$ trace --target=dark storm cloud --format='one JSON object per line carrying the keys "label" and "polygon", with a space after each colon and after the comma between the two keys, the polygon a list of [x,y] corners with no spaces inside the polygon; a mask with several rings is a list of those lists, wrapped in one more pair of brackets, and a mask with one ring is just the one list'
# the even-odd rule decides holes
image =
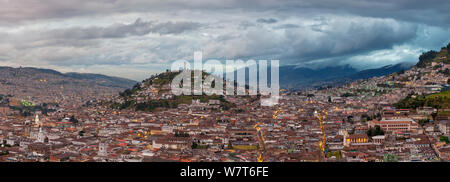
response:
{"label": "dark storm cloud", "polygon": [[88,39],[113,38],[121,38],[129,36],[140,36],[145,35],[150,33],[167,34],[179,34],[188,31],[197,29],[201,26],[199,23],[189,22],[170,22],[158,23],[142,21],[139,17],[134,23],[130,24],[118,24],[112,25],[108,27],[95,27],[83,28],[77,27],[73,28],[52,30],[48,32],[45,32],[45,37],[52,39],[75,39],[79,40]]}
{"label": "dark storm cloud", "polygon": [[429,0],[425,1],[421,0],[380,0],[368,1],[346,0],[335,1],[331,0],[320,0],[318,1],[313,1],[304,6],[300,5],[299,8],[305,8],[320,9],[325,12],[339,12],[352,14],[362,16],[372,17],[389,18],[400,20],[439,26],[450,26],[450,15],[448,11],[450,8],[450,1],[446,0]]}
{"label": "dark storm cloud", "polygon": [[414,39],[416,36],[417,26],[412,24],[406,24],[389,21],[377,21],[362,23],[358,23],[358,21],[354,21],[349,23],[341,22],[336,22],[328,27],[340,27],[335,29],[329,29],[321,28],[315,25],[311,26],[311,30],[319,32],[322,36],[318,39],[299,39],[300,36],[305,36],[305,34],[299,34],[298,31],[288,31],[287,38],[293,40],[292,44],[295,53],[290,56],[302,60],[310,60],[327,58],[337,56],[353,55],[370,51],[384,49],[389,49],[396,45],[402,44]]}
{"label": "dark storm cloud", "polygon": [[[282,25],[283,27],[275,26],[274,30],[266,29],[259,27],[252,27],[244,34],[235,33],[235,34],[221,36],[211,42],[210,47],[217,47],[211,50],[212,57],[219,57],[226,54],[228,58],[274,58],[282,60],[282,63],[288,63],[292,64],[327,58],[347,56],[364,53],[376,50],[389,49],[396,45],[400,45],[412,40],[417,37],[417,25],[409,23],[403,23],[392,20],[364,18],[334,17],[329,19],[323,18],[315,19],[314,23],[309,23],[308,25],[286,24]],[[283,33],[274,32],[280,28],[284,28]]]}
{"label": "dark storm cloud", "polygon": [[344,13],[362,16],[374,17],[391,18],[406,21],[418,22],[440,26],[450,26],[450,16],[448,12],[450,8],[450,1],[446,0],[377,0],[370,1],[360,0],[294,0],[229,0],[225,1],[195,0],[188,1],[180,0],[167,0],[163,1],[155,0],[68,0],[63,1],[57,0],[0,0],[0,22],[9,23],[15,23],[28,20],[64,18],[79,16],[100,15],[104,15],[117,13],[138,12],[190,10],[193,11],[210,10],[219,11],[224,10],[243,9],[255,12],[260,12],[269,11],[288,14],[288,15],[312,12],[319,13]]}
{"label": "dark storm cloud", "polygon": [[[176,59],[190,59],[194,51],[204,50],[204,58],[257,59],[279,59],[282,64],[315,64],[320,66],[344,62],[352,64],[356,61],[374,60],[369,64],[376,65],[378,61],[386,63],[395,59],[402,60],[417,57],[421,50],[428,50],[448,43],[450,28],[450,1],[444,0],[272,0],[93,0],[0,0],[0,60],[2,64],[7,62],[11,65],[42,66],[60,66],[69,70],[74,67],[103,68],[112,65],[126,65],[137,68],[144,64],[150,63],[167,64]],[[388,52],[395,57],[386,61],[378,57],[389,58]]]}

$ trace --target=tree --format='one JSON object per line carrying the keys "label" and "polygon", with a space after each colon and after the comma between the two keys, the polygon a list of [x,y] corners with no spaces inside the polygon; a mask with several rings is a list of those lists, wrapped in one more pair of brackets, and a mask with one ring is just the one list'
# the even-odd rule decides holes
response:
{"label": "tree", "polygon": [[233,147],[231,141],[229,141],[228,144],[227,148],[229,149],[233,149]]}
{"label": "tree", "polygon": [[119,93],[120,96],[123,97],[127,97],[132,95],[132,91],[130,89],[126,89],[125,91]]}
{"label": "tree", "polygon": [[376,125],[375,128],[375,135],[384,135],[384,132],[379,125]]}
{"label": "tree", "polygon": [[436,119],[437,115],[437,113],[433,113],[431,114],[433,121]]}
{"label": "tree", "polygon": [[377,125],[373,128],[369,128],[367,132],[367,135],[371,137],[374,136],[380,135],[384,135],[384,132],[379,125]]}
{"label": "tree", "polygon": [[71,116],[69,121],[73,123],[73,124],[77,124],[79,122],[75,117],[73,114],[72,116]]}
{"label": "tree", "polygon": [[335,152],[331,152],[327,153],[327,157],[329,158],[333,156],[334,156],[338,159],[342,158],[342,156],[341,151],[333,151]]}
{"label": "tree", "polygon": [[367,130],[366,134],[369,136],[374,136],[372,128],[371,128]]}
{"label": "tree", "polygon": [[342,93],[341,97],[351,97],[356,96],[356,94],[347,92],[343,94]]}
{"label": "tree", "polygon": [[361,118],[369,118],[368,114],[364,113],[361,115]]}
{"label": "tree", "polygon": [[431,121],[428,119],[421,119],[420,121],[419,119],[419,123],[422,127],[423,126],[427,123]]}
{"label": "tree", "polygon": [[447,143],[447,144],[450,143],[449,138],[446,136],[440,136],[440,141]]}
{"label": "tree", "polygon": [[353,118],[353,116],[347,116],[347,120],[348,122],[353,124],[354,123]]}
{"label": "tree", "polygon": [[426,67],[426,64],[432,61],[436,56],[438,52],[432,50],[427,52],[426,52],[419,56],[419,62],[417,64],[418,67]]}
{"label": "tree", "polygon": [[198,146],[197,142],[193,142],[191,146],[192,149],[196,149]]}
{"label": "tree", "polygon": [[383,157],[383,162],[397,162],[398,160],[398,159],[397,155],[391,154],[384,154]]}
{"label": "tree", "polygon": [[378,112],[374,118],[376,117],[378,120],[381,120],[382,116],[381,117],[381,113]]}

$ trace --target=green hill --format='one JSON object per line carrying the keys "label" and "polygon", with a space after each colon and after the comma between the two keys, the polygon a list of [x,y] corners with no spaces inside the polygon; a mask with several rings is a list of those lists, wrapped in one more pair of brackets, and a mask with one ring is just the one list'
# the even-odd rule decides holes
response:
{"label": "green hill", "polygon": [[440,51],[441,52],[438,52],[433,50],[423,53],[419,58],[419,62],[415,65],[420,68],[421,68],[425,67],[429,65],[433,62],[442,62],[446,64],[450,64],[450,57],[449,53],[450,49],[450,42],[446,47],[442,47]]}
{"label": "green hill", "polygon": [[419,107],[422,107],[427,106],[439,109],[449,109],[450,107],[450,90],[449,90],[437,93],[428,95],[423,95],[414,97],[411,95],[409,95],[404,99],[395,104],[395,107],[403,109],[415,109]]}
{"label": "green hill", "polygon": [[[220,100],[220,105],[219,109],[227,110],[235,105],[225,100],[224,96],[218,95],[184,95],[176,96],[171,94],[169,85],[170,86],[171,81],[181,72],[172,72],[168,71],[163,73],[152,76],[149,78],[120,93],[118,99],[111,104],[111,108],[122,109],[133,109],[137,111],[150,111],[162,110],[172,108],[177,108],[179,104],[191,104],[193,100],[200,100],[200,102],[207,102],[210,100]],[[202,72],[203,78],[210,75],[206,72]],[[194,79],[192,79],[192,89],[193,87],[193,83]],[[163,97],[168,95],[170,97]]]}

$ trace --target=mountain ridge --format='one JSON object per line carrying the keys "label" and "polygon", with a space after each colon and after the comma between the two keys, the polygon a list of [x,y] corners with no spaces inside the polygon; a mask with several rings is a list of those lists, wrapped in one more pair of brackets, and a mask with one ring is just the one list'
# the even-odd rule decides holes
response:
{"label": "mountain ridge", "polygon": [[[88,100],[102,98],[112,96],[127,88],[128,88],[137,83],[136,81],[97,74],[62,73],[51,69],[47,69],[28,67],[22,67],[16,68],[2,66],[4,67],[0,67],[0,94],[7,95],[13,100],[26,100],[38,105],[38,104],[51,103],[66,104],[76,106],[82,105]],[[13,105],[17,105],[17,103],[13,103]]]}
{"label": "mountain ridge", "polygon": [[[34,71],[38,73],[42,73],[47,74],[59,76],[67,78],[71,78],[79,80],[83,80],[82,79],[91,81],[96,82],[101,85],[108,87],[115,87],[124,89],[128,88],[136,83],[137,83],[137,81],[124,78],[93,73],[86,73],[70,72],[64,73],[51,69],[44,68],[30,67],[21,67],[17,68],[5,66],[0,66],[0,71],[12,71],[17,73],[20,71]],[[109,82],[109,84],[107,83],[100,83],[103,82]]]}
{"label": "mountain ridge", "polygon": [[326,85],[335,85],[344,83],[350,81],[361,79],[365,79],[379,76],[388,75],[400,71],[410,69],[414,64],[403,62],[396,64],[388,65],[377,68],[361,70],[357,70],[349,65],[339,66],[331,66],[323,68],[318,69],[314,69],[302,67],[284,66],[280,66],[280,87],[287,89],[304,89],[318,87]]}

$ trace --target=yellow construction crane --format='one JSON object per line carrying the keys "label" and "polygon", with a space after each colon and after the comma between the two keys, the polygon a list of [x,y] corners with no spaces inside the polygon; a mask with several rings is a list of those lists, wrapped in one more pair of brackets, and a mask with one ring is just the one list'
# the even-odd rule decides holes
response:
{"label": "yellow construction crane", "polygon": [[315,111],[315,115],[318,119],[319,122],[322,135],[322,140],[319,140],[318,146],[320,151],[320,156],[319,161],[323,161],[321,160],[325,159],[325,154],[326,140],[326,136],[323,121],[325,117],[328,113],[324,110],[323,109],[322,113]]}

